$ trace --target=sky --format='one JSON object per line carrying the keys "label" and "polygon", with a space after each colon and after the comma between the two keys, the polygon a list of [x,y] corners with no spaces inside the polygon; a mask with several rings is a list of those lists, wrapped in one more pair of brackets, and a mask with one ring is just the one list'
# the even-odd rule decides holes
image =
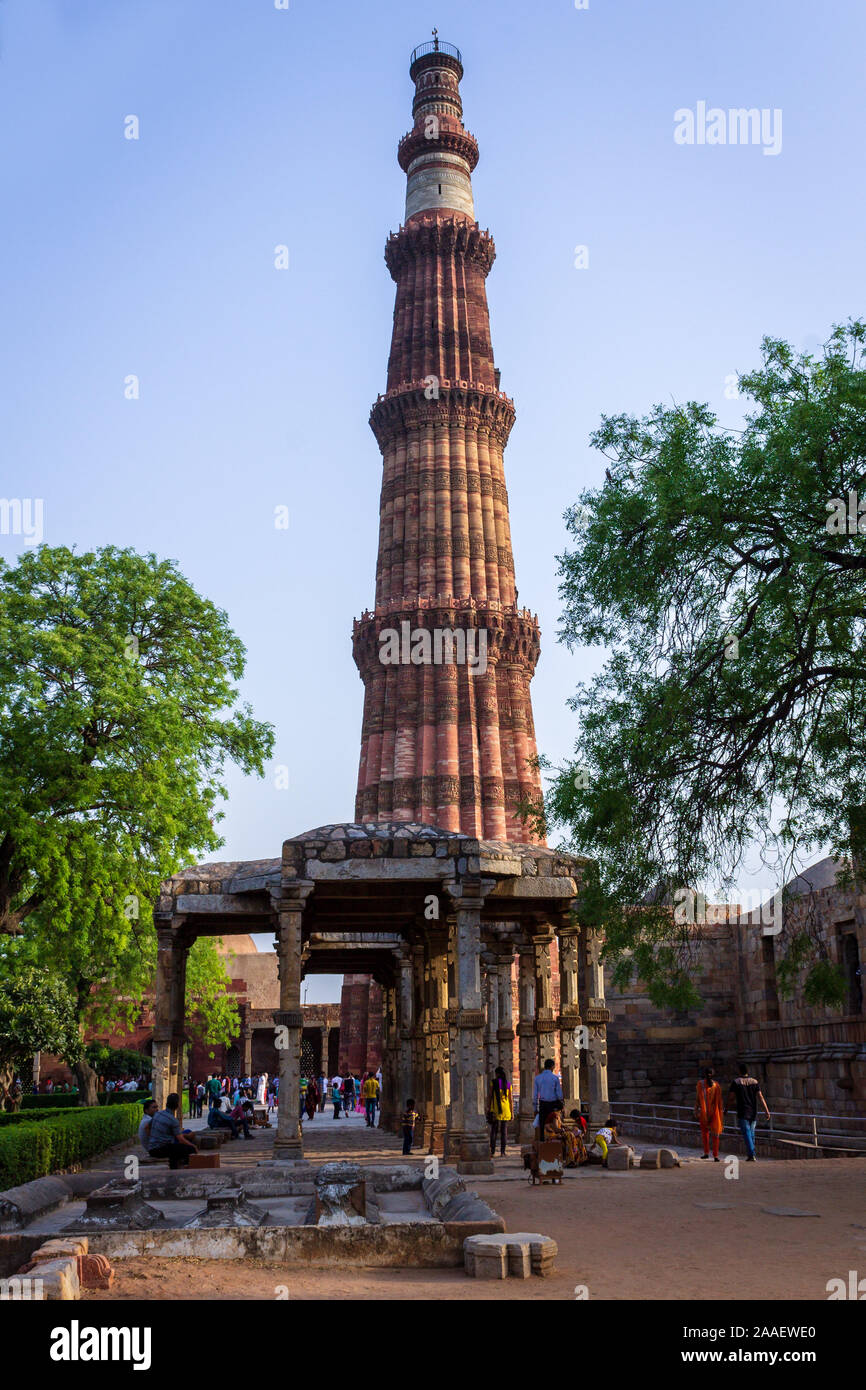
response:
{"label": "sky", "polygon": [[[743,403],[728,396],[733,375],[756,366],[765,333],[814,351],[834,324],[864,312],[862,104],[866,6],[847,0],[823,8],[797,0],[695,4],[693,0],[620,0],[448,3],[249,0],[0,0],[0,131],[3,197],[0,496],[43,501],[43,540],[84,549],[110,543],[173,558],[196,588],[226,610],[249,655],[242,694],[276,730],[275,756],[264,781],[231,775],[222,858],[278,856],[283,839],[320,824],[353,818],[363,690],[351,656],[351,622],[373,599],[381,460],[366,418],[385,381],[394,294],[382,248],[401,220],[406,181],[396,162],[397,141],[411,126],[410,50],[437,29],[464,54],[464,121],[481,145],[473,181],[477,216],[498,246],[488,290],[495,357],[518,417],[505,457],[519,595],[541,620],[543,654],[532,686],[538,746],[555,763],[571,754],[577,724],[565,701],[601,664],[604,653],[558,645],[557,555],[567,546],[562,512],[603,478],[604,462],[588,442],[603,413],[646,412],[658,401],[707,400],[725,424],[738,424]],[[766,109],[782,145],[677,143],[675,112],[706,107]],[[1,534],[0,555],[14,561],[26,538]],[[335,981],[310,981],[308,1000],[335,997]],[[276,268],[276,247],[287,247],[288,268]]]}

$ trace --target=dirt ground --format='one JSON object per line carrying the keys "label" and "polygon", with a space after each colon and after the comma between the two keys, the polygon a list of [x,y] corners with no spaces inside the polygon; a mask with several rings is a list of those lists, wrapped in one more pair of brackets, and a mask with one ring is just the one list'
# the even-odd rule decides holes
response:
{"label": "dirt ground", "polygon": [[[88,1300],[224,1300],[267,1299],[538,1300],[751,1299],[760,1301],[827,1300],[827,1280],[848,1277],[849,1269],[866,1276],[866,1164],[856,1159],[740,1163],[737,1179],[725,1178],[726,1165],[693,1161],[673,1170],[609,1173],[598,1168],[569,1175],[565,1184],[533,1189],[514,1172],[499,1180],[473,1179],[470,1184],[502,1215],[509,1231],[537,1231],[555,1238],[559,1248],[555,1274],[547,1279],[507,1280],[493,1284],[467,1279],[461,1270],[309,1268],[287,1269],[250,1262],[173,1260],[144,1257],[115,1262],[116,1278],[111,1290],[87,1294]],[[789,1208],[806,1215],[774,1215],[763,1208]]]}

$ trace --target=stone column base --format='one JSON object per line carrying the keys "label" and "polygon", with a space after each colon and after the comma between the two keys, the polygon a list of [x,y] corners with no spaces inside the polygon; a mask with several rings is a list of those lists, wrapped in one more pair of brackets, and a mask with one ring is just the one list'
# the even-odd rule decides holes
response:
{"label": "stone column base", "polygon": [[470,1175],[478,1175],[493,1174],[495,1170],[495,1165],[492,1159],[489,1158],[485,1159],[458,1159],[455,1166],[458,1173]]}
{"label": "stone column base", "polygon": [[430,1127],[430,1134],[427,1143],[427,1152],[444,1157],[446,1154],[446,1126],[439,1122],[433,1122]]}
{"label": "stone column base", "polygon": [[274,1158],[282,1161],[304,1159],[303,1146],[301,1139],[288,1138],[282,1139],[278,1136],[275,1140],[273,1151]]}
{"label": "stone column base", "polygon": [[518,1142],[522,1144],[528,1144],[534,1141],[537,1132],[533,1124],[534,1114],[527,1117],[521,1115],[518,1119],[517,1130]]}

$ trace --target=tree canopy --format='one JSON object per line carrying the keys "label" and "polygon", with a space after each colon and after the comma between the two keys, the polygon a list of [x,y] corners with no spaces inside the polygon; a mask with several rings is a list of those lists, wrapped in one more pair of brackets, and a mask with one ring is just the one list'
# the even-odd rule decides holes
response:
{"label": "tree canopy", "polygon": [[[783,341],[764,339],[761,367],[739,378],[740,393],[753,403],[740,430],[723,429],[709,405],[657,406],[649,415],[605,417],[591,441],[608,459],[604,487],[587,491],[565,517],[575,547],[559,558],[563,610],[561,641],[608,647],[605,665],[570,701],[581,718],[574,764],[557,771],[547,814],[567,829],[571,844],[598,861],[598,880],[587,893],[606,928],[621,980],[636,969],[658,1000],[683,1008],[697,999],[691,969],[694,934],[673,923],[669,905],[683,886],[732,884],[755,843],[782,880],[804,851],[824,845],[846,863],[866,862],[866,649],[863,642],[866,605],[866,373],[863,359],[866,323],[835,328],[821,355],[799,354]],[[840,984],[816,936],[796,960],[816,1001],[837,1002]]]}
{"label": "tree canopy", "polygon": [[75,1061],[80,1056],[82,1047],[76,1011],[63,981],[40,969],[11,960],[3,952],[0,956],[0,1067],[24,1068],[29,1066],[36,1052],[45,1051]]}
{"label": "tree canopy", "polygon": [[[243,674],[245,653],[224,612],[198,594],[172,562],[111,547],[81,554],[45,546],[22,555],[15,567],[0,563],[0,932],[16,939],[21,962],[42,967],[64,982],[82,1027],[106,1030],[132,1021],[153,978],[156,945],[150,908],[164,879],[222,843],[217,830],[227,761],[259,775],[274,743],[272,730],[239,701],[236,683]],[[190,957],[190,996],[221,1035],[236,1021],[236,1011],[223,992],[227,976],[212,942],[198,942]]]}

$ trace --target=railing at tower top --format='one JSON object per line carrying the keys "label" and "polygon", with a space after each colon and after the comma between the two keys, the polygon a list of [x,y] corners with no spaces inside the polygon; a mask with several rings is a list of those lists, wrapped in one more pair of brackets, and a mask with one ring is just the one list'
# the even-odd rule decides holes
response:
{"label": "railing at tower top", "polygon": [[456,46],[435,39],[418,46],[413,50],[410,61],[410,66],[418,59],[434,52],[443,53],[455,58],[462,64],[462,56],[460,51]]}

